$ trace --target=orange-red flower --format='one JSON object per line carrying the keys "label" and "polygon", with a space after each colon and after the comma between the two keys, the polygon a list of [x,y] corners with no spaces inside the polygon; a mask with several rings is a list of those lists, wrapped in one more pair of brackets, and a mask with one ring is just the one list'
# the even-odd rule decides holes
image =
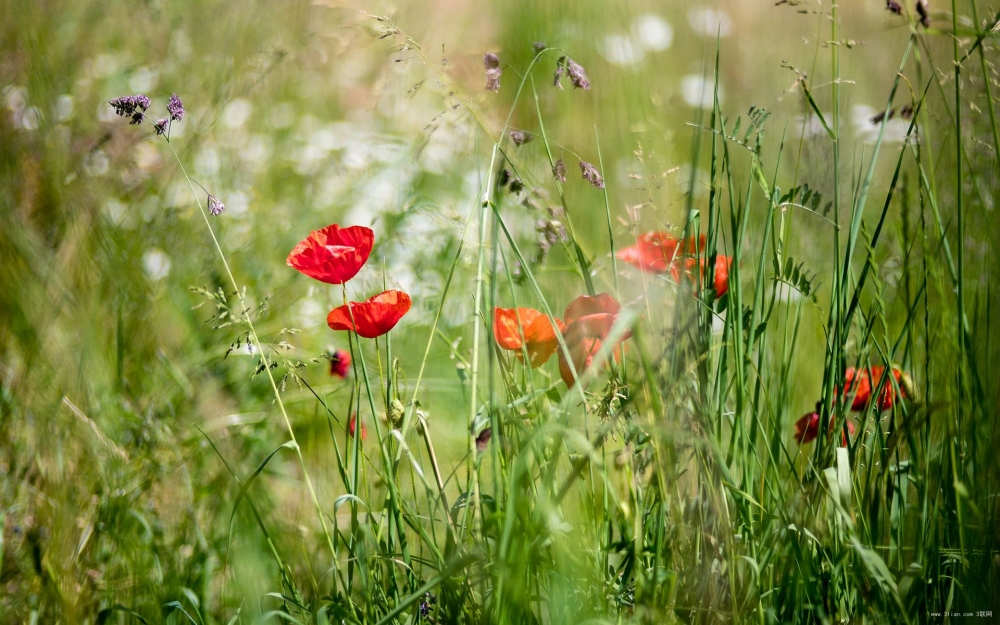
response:
{"label": "orange-red flower", "polygon": [[668,233],[653,231],[638,236],[635,244],[619,250],[616,255],[619,259],[640,269],[652,273],[664,273],[670,270],[671,263],[676,259],[691,255],[695,255],[705,247],[705,235],[696,238],[690,236],[681,246],[681,240]]}
{"label": "orange-red flower", "polygon": [[[540,366],[548,360],[559,346],[557,334],[549,318],[542,312],[529,308],[504,309],[499,307],[494,309],[494,334],[497,345],[506,350],[516,351],[518,357],[523,359],[522,347],[527,351],[532,369]],[[560,332],[565,332],[566,327],[560,319],[554,319]]]}
{"label": "orange-red flower", "polygon": [[[572,301],[565,310],[564,317],[567,327],[564,336],[573,364],[572,370],[564,352],[559,351],[559,363],[560,373],[567,386],[572,387],[576,380],[573,375],[574,368],[578,376],[591,366],[592,361],[610,332],[621,310],[620,304],[610,295],[603,293],[595,296],[581,296]],[[632,334],[628,332],[621,340],[627,339]]]}
{"label": "orange-red flower", "polygon": [[[721,297],[729,290],[729,269],[732,263],[732,257],[717,255],[716,260],[713,283],[716,297]],[[706,259],[686,258],[671,265],[671,273],[675,281],[679,281],[682,276],[687,276],[693,281],[696,276],[695,270],[699,267],[704,275],[707,266]]]}
{"label": "orange-red flower", "polygon": [[334,350],[329,356],[330,364],[330,376],[335,375],[343,379],[347,377],[352,360],[350,353],[342,349]]}
{"label": "orange-red flower", "polygon": [[371,229],[361,226],[342,228],[334,224],[321,229],[314,231],[293,249],[286,261],[289,266],[314,279],[331,284],[342,284],[355,276],[368,259],[374,243],[374,234]]}
{"label": "orange-red flower", "polygon": [[359,336],[366,338],[374,338],[388,333],[409,310],[411,306],[411,299],[406,293],[396,290],[389,290],[376,295],[363,302],[351,302],[334,309],[329,313],[327,321],[330,328],[334,330],[355,330]]}
{"label": "orange-red flower", "polygon": [[[801,444],[809,443],[816,438],[819,430],[820,416],[818,412],[811,412],[800,418],[795,424],[795,440]],[[850,436],[854,436],[856,429],[852,422],[848,419],[847,426]],[[832,432],[834,427],[832,418],[829,425],[829,431]],[[842,435],[841,439],[844,446],[847,444],[847,439]]]}
{"label": "orange-red flower", "polygon": [[[357,424],[357,416],[355,415],[350,418],[349,423],[348,429],[349,435],[353,438],[355,435]],[[367,435],[367,429],[363,420],[361,423],[361,440],[365,440]]]}
{"label": "orange-red flower", "polygon": [[[873,366],[870,370],[862,369],[848,368],[845,372],[845,397],[854,397],[850,408],[855,411],[865,410],[872,400],[872,393],[881,380],[885,371],[885,366]],[[900,392],[898,397],[895,392],[891,380],[886,380],[875,406],[879,412],[891,409],[896,400],[908,397],[912,388],[912,383],[908,375],[893,366],[892,373]]]}

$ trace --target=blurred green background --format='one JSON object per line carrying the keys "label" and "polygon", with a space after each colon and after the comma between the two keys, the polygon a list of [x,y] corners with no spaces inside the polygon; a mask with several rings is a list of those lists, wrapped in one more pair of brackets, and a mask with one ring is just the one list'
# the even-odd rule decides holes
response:
{"label": "blurred green background", "polygon": [[[288,340],[294,347],[286,356],[309,364],[302,374],[340,416],[346,413],[349,384],[329,376],[326,361],[310,362],[347,339],[325,327],[325,314],[342,296],[285,266],[285,255],[308,232],[331,223],[371,225],[377,234],[373,259],[347,290],[361,300],[388,285],[411,293],[415,307],[392,336],[406,382],[415,378],[439,298],[489,162],[489,154],[537,41],[562,49],[587,70],[592,90],[553,89],[556,54],[542,58],[534,82],[547,133],[568,165],[567,203],[582,246],[594,258],[598,291],[613,284],[603,195],[580,179],[575,155],[603,166],[618,242],[641,230],[682,226],[694,124],[709,115],[712,66],[719,42],[721,109],[733,119],[755,105],[772,111],[765,154],[787,137],[778,180],[805,182],[829,196],[832,177],[822,128],[811,118],[792,66],[807,77],[820,106],[830,101],[829,45],[843,47],[845,161],[868,154],[878,129],[869,119],[883,107],[911,28],[876,0],[841,3],[843,41],[830,42],[829,24],[815,2],[505,2],[421,1],[405,3],[58,0],[1,0],[0,10],[0,511],[5,515],[0,591],[0,622],[26,622],[33,607],[58,605],[67,622],[81,622],[108,595],[129,604],[180,596],[187,587],[229,609],[272,590],[276,575],[251,519],[240,513],[227,568],[227,527],[235,486],[197,428],[204,430],[242,475],[285,439],[266,380],[250,377],[255,361],[243,348],[224,358],[236,331],[211,328],[211,305],[189,287],[225,287],[224,274],[179,168],[148,122],[135,128],[112,114],[107,99],[142,92],[153,98],[152,119],[161,116],[171,92],[181,96],[189,113],[170,138],[191,176],[228,207],[213,223],[238,280],[254,302],[269,298],[258,328],[263,339]],[[467,387],[456,364],[469,357],[477,227],[471,229],[419,396],[445,463],[452,467],[468,449]],[[264,476],[259,505],[303,576],[322,574],[310,570],[315,520],[290,457],[275,457]],[[324,501],[339,495],[321,406],[291,382],[285,396]],[[536,209],[508,200],[503,209],[526,251],[535,252],[536,222],[555,201],[544,151],[537,140],[516,150]],[[788,414],[797,416],[813,407],[821,379],[824,311],[807,305]],[[803,211],[793,216],[790,254],[822,275],[830,252],[830,223]],[[538,273],[557,310],[584,291],[567,255],[555,249]],[[877,258],[879,277],[892,293],[897,286],[905,243],[894,220]],[[483,53],[496,51],[504,64],[499,94],[484,90]],[[538,133],[534,98],[527,96],[512,115],[512,126]],[[634,270],[619,268],[623,302],[635,303],[644,290]],[[996,252],[991,234],[965,244],[971,256]],[[993,232],[985,210],[970,216],[969,233]],[[896,118],[887,127],[887,145],[898,145],[906,124]],[[696,207],[707,200],[706,169],[696,187]],[[884,197],[888,179],[878,175],[871,196]],[[998,172],[983,171],[989,203]],[[983,124],[986,112],[969,109],[968,124]],[[532,306],[529,289],[518,300]]]}

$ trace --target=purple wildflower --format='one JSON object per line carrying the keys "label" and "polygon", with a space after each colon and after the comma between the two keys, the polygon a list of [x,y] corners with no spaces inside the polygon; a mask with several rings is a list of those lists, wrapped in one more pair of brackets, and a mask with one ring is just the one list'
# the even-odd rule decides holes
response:
{"label": "purple wildflower", "polygon": [[902,15],[902,6],[895,0],[886,0],[886,9],[891,12],[897,15]]}
{"label": "purple wildflower", "polygon": [[561,57],[557,63],[557,68],[554,77],[553,82],[553,86],[561,90],[563,89],[561,82],[562,77],[564,73],[564,61],[566,57]]}
{"label": "purple wildflower", "polygon": [[928,0],[917,0],[916,5],[916,10],[920,17],[920,22],[925,28],[929,28],[931,23]]}
{"label": "purple wildflower", "polygon": [[533,135],[525,131],[515,130],[510,132],[510,136],[514,143],[518,147],[533,140]]}
{"label": "purple wildflower", "polygon": [[580,161],[580,166],[582,177],[590,183],[594,188],[603,189],[605,185],[602,177],[596,168],[590,162]]}
{"label": "purple wildflower", "polygon": [[436,602],[436,597],[433,593],[427,592],[420,604],[419,611],[422,618],[428,618]]}
{"label": "purple wildflower", "polygon": [[501,75],[500,62],[498,56],[494,53],[486,53],[484,56],[484,64],[486,71],[487,82],[486,89],[494,92],[498,92],[500,88],[500,79]]}
{"label": "purple wildflower", "polygon": [[566,167],[564,162],[561,158],[554,163],[552,170],[553,178],[557,181],[562,183],[566,183]]}
{"label": "purple wildflower", "polygon": [[167,118],[163,118],[158,120],[154,123],[154,128],[157,135],[164,135],[167,129],[169,120]]}
{"label": "purple wildflower", "polygon": [[512,177],[511,171],[505,168],[499,172],[498,177],[497,183],[500,188],[506,187],[510,181]]}
{"label": "purple wildflower", "polygon": [[895,114],[895,109],[890,109],[887,114],[883,111],[878,113],[871,118],[870,119],[870,123],[873,125],[878,125],[887,119],[892,119]]}
{"label": "purple wildflower", "polygon": [[176,94],[172,94],[168,103],[167,107],[171,120],[180,122],[186,113],[182,101]]}
{"label": "purple wildflower", "polygon": [[540,240],[544,239],[548,246],[551,246],[561,242],[563,243],[568,242],[568,234],[565,225],[560,221],[556,219],[547,220],[541,219],[536,222],[536,231],[540,236]]}
{"label": "purple wildflower", "polygon": [[536,54],[540,53],[545,50],[549,46],[543,42],[538,41],[533,43],[533,50]]}
{"label": "purple wildflower", "polygon": [[585,74],[584,70],[581,66],[571,59],[568,59],[566,65],[566,70],[570,78],[572,85],[576,88],[581,88],[585,90],[590,90],[590,84]]}
{"label": "purple wildflower", "polygon": [[137,94],[130,96],[123,96],[109,100],[109,104],[114,110],[116,114],[122,117],[130,118],[130,124],[139,124],[145,119],[144,112],[150,107],[151,103],[149,98],[143,94]]}
{"label": "purple wildflower", "polygon": [[479,433],[479,434],[476,438],[476,447],[478,451],[484,451],[487,447],[492,436],[492,429],[489,427],[487,427]]}
{"label": "purple wildflower", "polygon": [[207,202],[210,213],[214,216],[219,216],[225,209],[224,203],[219,200],[215,197],[209,193]]}

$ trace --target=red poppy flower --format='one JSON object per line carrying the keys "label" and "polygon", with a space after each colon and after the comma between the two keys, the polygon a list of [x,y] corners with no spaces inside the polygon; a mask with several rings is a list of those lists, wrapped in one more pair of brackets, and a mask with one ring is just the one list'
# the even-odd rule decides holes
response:
{"label": "red poppy flower", "polygon": [[571,343],[567,342],[573,364],[572,370],[565,356],[560,350],[559,357],[559,368],[561,377],[568,387],[572,387],[575,383],[576,379],[573,374],[574,369],[580,377],[591,365],[594,357],[599,351],[603,344],[601,339],[590,337],[585,337]]}
{"label": "red poppy flower", "polygon": [[689,236],[684,245],[680,245],[681,240],[668,233],[654,231],[640,235],[634,245],[626,247],[618,251],[616,255],[619,259],[644,271],[652,273],[664,273],[668,271],[672,262],[676,259],[696,253],[705,246],[705,235],[696,238]]}
{"label": "red poppy flower", "polygon": [[334,309],[329,313],[327,321],[330,328],[334,330],[355,330],[359,336],[366,338],[374,338],[388,333],[409,310],[411,306],[411,299],[406,293],[396,290],[389,290],[376,295],[363,302],[352,302]]}
{"label": "red poppy flower", "polygon": [[[818,412],[811,412],[800,418],[795,424],[795,438],[801,445],[812,441],[817,437],[819,429],[820,416]],[[848,419],[847,426],[850,436],[854,436],[856,429],[852,422]],[[829,431],[832,432],[834,427],[832,418],[829,425]],[[847,439],[842,435],[842,440],[843,446],[847,446]]]}
{"label": "red poppy flower", "polygon": [[352,360],[350,353],[343,349],[339,349],[332,352],[329,357],[330,361],[330,375],[333,376],[335,375],[343,379],[347,377]]}
{"label": "red poppy flower", "polygon": [[[590,366],[594,357],[609,334],[621,310],[620,304],[609,295],[604,293],[594,296],[581,296],[572,301],[566,308],[564,315],[567,326],[564,336],[577,375],[582,375]],[[560,350],[560,373],[566,385],[572,387],[575,381],[565,354]],[[632,336],[629,331],[620,340],[624,340]]]}
{"label": "red poppy flower", "polygon": [[[845,397],[855,396],[850,407],[854,411],[862,411],[868,406],[872,399],[871,395],[874,389],[879,383],[885,371],[885,366],[873,366],[870,370],[862,369],[848,368],[845,372]],[[908,397],[911,393],[912,383],[908,375],[893,366],[892,373],[900,392],[898,399],[891,380],[886,380],[875,406],[879,412],[891,409],[896,400]]]}
{"label": "red poppy flower", "polygon": [[[531,367],[535,368],[545,363],[557,349],[559,344],[555,329],[547,316],[538,310],[527,308],[508,309],[494,308],[494,334],[497,345],[506,350],[516,351],[518,357],[523,359],[522,347],[527,350]],[[560,332],[565,332],[566,327],[561,320],[555,319]]]}
{"label": "red poppy flower", "polygon": [[[355,436],[357,419],[357,415],[350,417],[348,428],[349,433],[352,438]],[[366,427],[363,421],[361,423],[361,440],[366,440],[367,431]]]}
{"label": "red poppy flower", "polygon": [[312,278],[328,284],[342,284],[355,276],[368,259],[374,243],[374,234],[371,229],[361,226],[342,228],[334,224],[321,229],[314,231],[293,249],[286,261],[289,266]]}
{"label": "red poppy flower", "polygon": [[[721,297],[728,291],[729,283],[729,269],[732,263],[732,257],[718,255],[716,258],[714,277],[714,287],[716,297]],[[688,276],[693,282],[695,278],[695,268],[700,267],[703,274],[707,265],[705,259],[685,258],[683,261],[675,263],[671,268],[671,273],[674,280],[679,282],[682,276]]]}

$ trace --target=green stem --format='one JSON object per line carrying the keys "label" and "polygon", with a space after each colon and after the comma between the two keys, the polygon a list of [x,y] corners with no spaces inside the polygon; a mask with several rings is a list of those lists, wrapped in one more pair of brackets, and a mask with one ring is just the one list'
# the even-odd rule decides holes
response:
{"label": "green stem", "polygon": [[186,180],[212,239],[215,248],[233,288],[239,299],[242,307],[242,315],[249,330],[252,341],[256,345],[275,398],[291,440],[295,444],[295,449],[307,488],[317,513],[333,562],[334,570],[337,566],[337,556],[329,530],[306,466],[300,447],[295,436],[294,430],[273,376],[267,356],[250,317],[243,293],[239,287],[206,212],[195,189],[191,179],[171,143],[167,141],[168,146]]}

